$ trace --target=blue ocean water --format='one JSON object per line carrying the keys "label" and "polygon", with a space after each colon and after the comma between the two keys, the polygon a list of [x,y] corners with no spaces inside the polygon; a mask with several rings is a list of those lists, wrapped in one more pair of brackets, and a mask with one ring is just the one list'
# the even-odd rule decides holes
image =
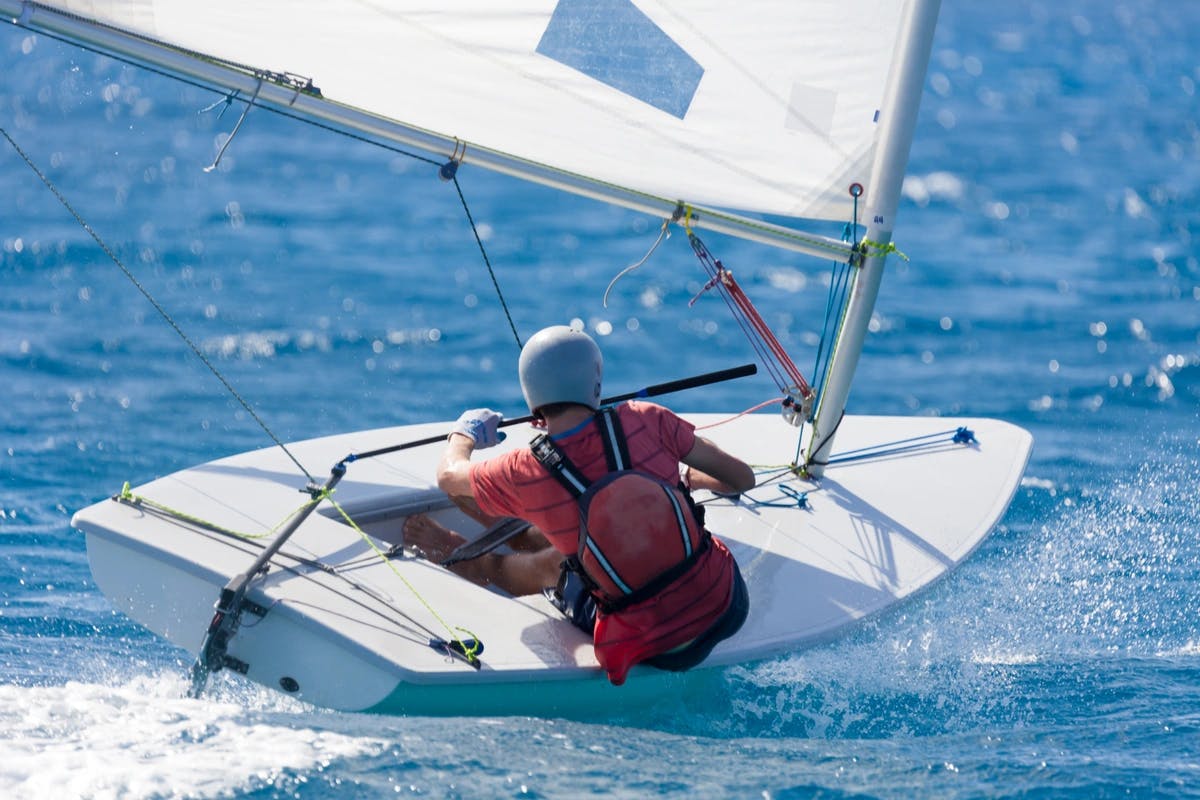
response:
{"label": "blue ocean water", "polygon": [[[1037,444],[1025,479],[1001,527],[961,569],[920,597],[822,647],[722,672],[719,692],[602,720],[389,718],[325,712],[220,676],[209,698],[182,699],[189,657],[116,613],[91,582],[82,537],[68,526],[70,514],[121,486],[270,442],[5,140],[0,150],[0,540],[0,795],[18,797],[564,797],[592,793],[621,797],[1200,796],[1200,458],[1200,105],[1199,6],[1157,0],[969,3],[944,4],[896,235],[910,261],[890,265],[851,402],[851,413],[995,415],[1032,430]],[[429,165],[264,112],[252,112],[216,172],[202,172],[237,117],[198,113],[218,96],[6,25],[0,31],[0,124],[282,439],[442,418],[480,403],[519,412],[514,340],[456,194]],[[458,175],[520,333],[576,317],[602,338],[614,391],[745,362],[742,335],[714,304],[686,305],[704,278],[681,236],[618,285],[607,309],[599,301],[610,278],[649,249],[658,222],[465,168]],[[823,321],[828,265],[706,235],[804,366]],[[738,382],[700,390],[673,404],[704,412],[749,406],[770,389]]]}

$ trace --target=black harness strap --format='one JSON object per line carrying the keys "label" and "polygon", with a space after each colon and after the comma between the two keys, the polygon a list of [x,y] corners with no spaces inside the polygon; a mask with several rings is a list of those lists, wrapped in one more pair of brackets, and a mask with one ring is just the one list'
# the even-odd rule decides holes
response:
{"label": "black harness strap", "polygon": [[[693,550],[685,522],[679,520],[687,557],[653,578],[649,583],[628,591],[615,600],[597,597],[597,601],[609,614],[653,596],[688,571],[709,548],[711,538],[688,492],[682,489],[689,511],[682,512],[670,490],[664,486],[670,501],[675,504],[677,513],[692,513],[701,532],[699,545]],[[559,484],[578,502],[592,484],[547,434],[541,434],[530,443],[535,457]],[[609,473],[634,470],[619,417],[614,407],[604,407],[593,418],[600,433]],[[589,535],[582,517],[577,553],[566,560],[565,567],[579,574],[591,592],[597,593],[599,587],[582,566],[584,549],[590,550],[617,587],[626,585]]]}
{"label": "black harness strap", "polygon": [[[531,442],[531,449],[537,459],[572,497],[578,500],[592,483],[583,474],[557,445],[548,434],[541,434]],[[614,407],[605,407],[596,413],[594,419],[600,432],[607,466],[609,472],[631,469],[629,455],[622,426]]]}
{"label": "black harness strap", "polygon": [[634,469],[628,450],[627,442],[620,419],[614,407],[606,407],[597,415],[596,422],[599,427],[605,452],[606,463],[610,472]]}
{"label": "black harness strap", "polygon": [[646,584],[626,594],[615,600],[603,602],[603,607],[607,614],[616,612],[654,596],[690,570],[697,560],[707,552],[710,546],[711,536],[705,531],[702,535],[700,545],[686,558],[658,575]]}
{"label": "black harness strap", "polygon": [[[535,457],[558,483],[578,502],[592,483],[557,445],[548,434],[541,434],[531,442],[531,449]],[[606,407],[596,413],[593,419],[600,431],[608,472],[616,471],[618,463],[629,463],[628,451],[625,445],[623,430],[614,408]],[[598,596],[600,588],[582,565],[582,555],[590,542],[582,518],[576,554],[564,560],[564,569],[576,573],[591,594]],[[619,586],[623,582],[618,575],[609,574]],[[593,552],[597,554],[598,550],[593,544]]]}

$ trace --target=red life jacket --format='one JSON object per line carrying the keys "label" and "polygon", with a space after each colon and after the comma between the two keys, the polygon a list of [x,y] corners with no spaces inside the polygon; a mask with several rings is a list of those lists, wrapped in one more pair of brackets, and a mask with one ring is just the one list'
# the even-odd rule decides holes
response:
{"label": "red life jacket", "polygon": [[609,473],[594,482],[589,481],[547,435],[538,437],[531,445],[538,460],[579,503],[581,519],[577,554],[568,559],[568,567],[579,573],[599,606],[593,634],[596,657],[614,685],[622,684],[631,666],[690,642],[714,624],[728,608],[732,598],[733,560],[728,550],[704,529],[687,494],[654,476],[637,470],[630,462],[619,418],[612,408],[604,408],[594,417],[602,438]]}

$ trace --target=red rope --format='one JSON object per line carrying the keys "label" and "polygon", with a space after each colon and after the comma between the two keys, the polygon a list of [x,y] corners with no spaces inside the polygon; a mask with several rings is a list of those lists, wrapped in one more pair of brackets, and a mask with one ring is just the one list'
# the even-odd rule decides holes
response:
{"label": "red rope", "polygon": [[722,266],[718,269],[722,285],[726,288],[734,302],[756,333],[768,347],[783,370],[806,398],[812,390],[794,363],[735,279],[732,273]]}
{"label": "red rope", "polygon": [[771,405],[778,405],[779,401],[778,398],[771,398],[725,419],[705,425],[697,425],[694,430],[706,430],[730,423],[739,418]]}
{"label": "red rope", "polygon": [[[732,273],[723,266],[719,259],[714,258],[701,241],[689,228],[688,233],[690,244],[711,279],[702,287],[701,294],[715,287],[719,288],[739,323],[764,362],[773,361],[764,365],[775,379],[781,391],[788,395],[793,387],[806,399],[811,398],[813,393],[809,385],[748,297],[735,280]],[[791,382],[790,386],[784,386],[784,378]],[[698,299],[698,294],[689,305]]]}

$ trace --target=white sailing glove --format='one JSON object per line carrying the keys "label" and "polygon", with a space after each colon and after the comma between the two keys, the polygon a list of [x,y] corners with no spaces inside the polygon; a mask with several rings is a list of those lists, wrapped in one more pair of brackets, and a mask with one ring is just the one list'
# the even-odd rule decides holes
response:
{"label": "white sailing glove", "polygon": [[506,438],[506,434],[497,428],[504,417],[499,413],[488,409],[474,409],[463,412],[457,421],[452,431],[469,437],[474,440],[476,448],[482,449],[492,447]]}

